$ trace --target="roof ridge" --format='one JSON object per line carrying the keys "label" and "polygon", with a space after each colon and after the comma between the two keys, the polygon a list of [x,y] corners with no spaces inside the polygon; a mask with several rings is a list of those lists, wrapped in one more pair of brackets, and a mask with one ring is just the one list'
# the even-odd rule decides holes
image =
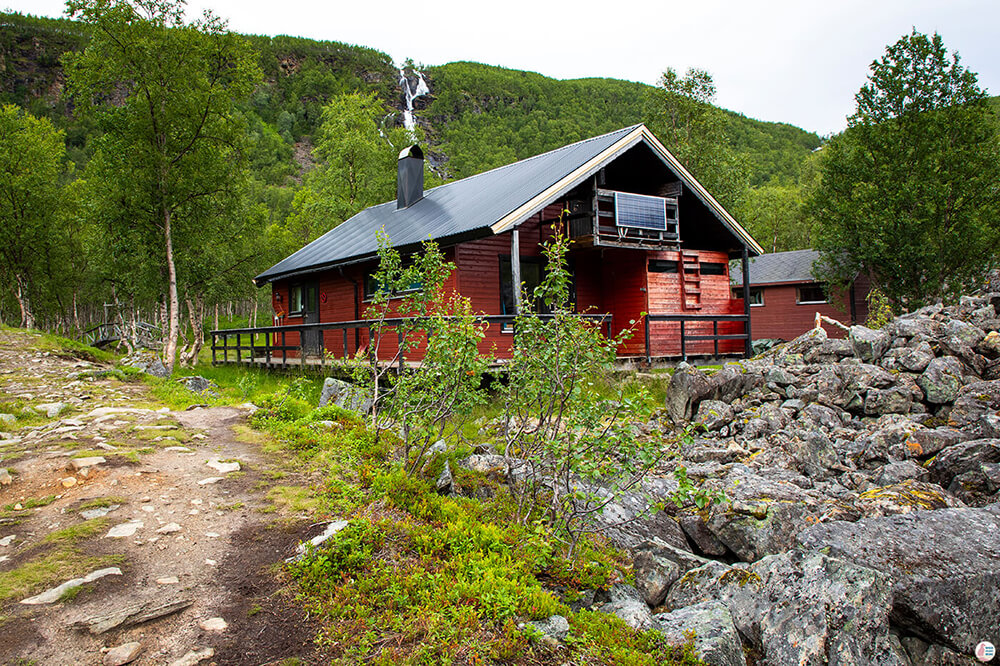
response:
{"label": "roof ridge", "polygon": [[[468,176],[447,182],[430,189],[426,192],[431,192],[459,182],[466,181],[473,179],[520,164],[531,161],[587,143],[603,139],[611,135],[618,133],[628,134],[644,124],[638,122],[637,124],[608,132],[604,134],[588,138],[519,160]],[[385,203],[391,203],[393,200]]]}

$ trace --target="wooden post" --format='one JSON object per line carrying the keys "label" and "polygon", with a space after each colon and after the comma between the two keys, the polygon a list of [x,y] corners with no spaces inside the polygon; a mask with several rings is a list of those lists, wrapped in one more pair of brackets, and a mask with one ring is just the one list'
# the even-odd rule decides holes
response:
{"label": "wooden post", "polygon": [[237,333],[236,336],[236,363],[238,366],[241,362],[241,334]]}
{"label": "wooden post", "polygon": [[271,349],[273,338],[272,332],[265,332],[265,367],[270,368],[271,366]]}
{"label": "wooden post", "polygon": [[217,336],[214,330],[211,335],[212,339],[212,366],[216,365],[217,360],[216,359],[216,352]]}
{"label": "wooden post", "polygon": [[511,233],[511,275],[513,291],[515,316],[521,314],[522,305],[521,298],[521,271],[519,241],[519,231],[516,226]]}
{"label": "wooden post", "polygon": [[719,355],[719,349],[718,326],[718,320],[713,320],[713,327],[714,349],[714,355],[717,359]]}
{"label": "wooden post", "polygon": [[748,358],[752,357],[752,341],[750,315],[750,307],[749,268],[748,249],[744,246],[742,250],[741,262],[742,274],[742,289],[744,304],[744,314],[746,318],[744,327],[746,336],[745,343],[745,357]]}
{"label": "wooden post", "polygon": [[649,316],[647,313],[644,317],[645,346],[645,353],[647,366],[651,366],[651,353],[650,330],[650,323]]}
{"label": "wooden post", "polygon": [[348,357],[348,329],[346,326],[342,329],[343,333],[343,358],[346,360]]}
{"label": "wooden post", "polygon": [[685,335],[685,321],[682,319],[680,322],[680,336],[681,350],[682,360],[686,362],[687,360],[686,350]]}

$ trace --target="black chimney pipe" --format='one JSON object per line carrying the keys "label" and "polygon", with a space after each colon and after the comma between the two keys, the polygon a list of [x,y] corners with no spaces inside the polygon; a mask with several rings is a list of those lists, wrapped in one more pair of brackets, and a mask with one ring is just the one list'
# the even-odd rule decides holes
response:
{"label": "black chimney pipe", "polygon": [[418,145],[412,145],[400,152],[398,160],[397,195],[397,210],[406,208],[423,198],[423,181],[424,177],[423,160],[423,154]]}

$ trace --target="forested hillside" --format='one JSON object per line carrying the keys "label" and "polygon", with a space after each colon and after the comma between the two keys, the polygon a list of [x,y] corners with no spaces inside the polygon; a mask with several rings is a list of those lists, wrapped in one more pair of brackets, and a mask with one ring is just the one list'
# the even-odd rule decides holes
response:
{"label": "forested hillside", "polygon": [[[643,121],[650,85],[613,79],[556,80],[539,74],[459,61],[424,69],[432,95],[416,101],[418,119],[432,150],[445,161],[448,177],[463,177],[582,139]],[[370,48],[291,37],[249,36],[249,40],[259,56],[264,78],[246,109],[259,133],[277,132],[287,147],[273,146],[276,160],[291,166],[293,144],[311,139],[317,128],[323,104],[336,95],[357,91],[375,92],[390,108],[400,111],[403,105],[398,69],[387,55]],[[35,115],[47,116],[66,132],[70,156],[80,167],[86,159],[85,146],[93,129],[79,123],[65,97],[65,81],[60,63],[61,54],[83,48],[89,39],[87,29],[74,21],[0,13],[0,53],[1,59],[0,102],[17,104]],[[796,179],[803,158],[821,144],[817,135],[786,124],[761,122],[727,111],[728,126],[734,147],[753,159],[752,184],[759,185],[778,179]]]}

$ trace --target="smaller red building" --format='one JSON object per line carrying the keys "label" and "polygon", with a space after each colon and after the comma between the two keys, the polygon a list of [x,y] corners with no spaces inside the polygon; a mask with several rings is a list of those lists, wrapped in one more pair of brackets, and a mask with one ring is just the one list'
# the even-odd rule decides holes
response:
{"label": "smaller red building", "polygon": [[[829,290],[826,284],[816,279],[813,274],[813,267],[819,257],[818,251],[807,249],[760,255],[749,260],[750,313],[753,339],[773,339],[790,340],[814,327],[816,312],[847,324],[863,323],[868,315],[867,298],[871,285],[867,277],[859,276],[846,290]],[[734,296],[742,291],[742,269],[738,266],[731,271]],[[834,326],[824,325],[830,337],[844,338],[844,331]]]}

